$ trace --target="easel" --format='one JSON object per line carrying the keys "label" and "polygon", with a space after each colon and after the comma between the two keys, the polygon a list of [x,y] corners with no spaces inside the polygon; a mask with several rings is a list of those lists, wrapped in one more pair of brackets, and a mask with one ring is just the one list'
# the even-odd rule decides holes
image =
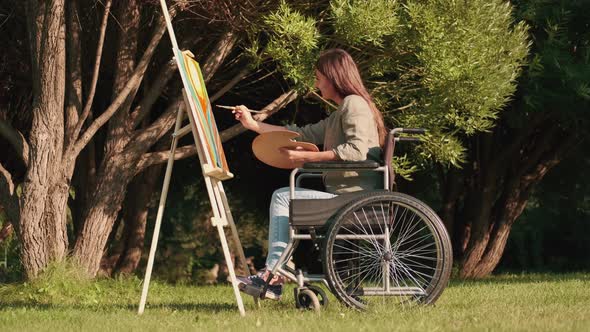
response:
{"label": "easel", "polygon": [[[229,225],[241,265],[247,270],[245,257],[231,213],[223,187],[222,181],[233,177],[233,174],[229,172],[221,143],[198,63],[193,59],[193,55],[189,51],[181,52],[178,46],[174,33],[165,0],[160,0],[172,44],[176,62],[184,85],[183,93],[185,102],[178,110],[174,132],[161,195],[148,261],[138,313],[142,314],[144,312],[159,234],[174,161],[174,156],[179,139],[192,131],[213,212],[211,220],[212,226],[217,228],[224,255],[240,314],[244,317],[245,311],[234,269],[232,258],[226,238],[224,228]],[[181,128],[185,113],[188,117],[190,124]]]}

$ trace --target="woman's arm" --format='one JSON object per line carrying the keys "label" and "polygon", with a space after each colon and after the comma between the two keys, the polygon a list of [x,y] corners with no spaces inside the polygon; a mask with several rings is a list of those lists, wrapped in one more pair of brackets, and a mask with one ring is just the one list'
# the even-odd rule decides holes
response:
{"label": "woman's arm", "polygon": [[252,130],[260,134],[261,133],[272,131],[287,131],[286,127],[273,125],[257,121],[253,119],[247,107],[243,105],[240,105],[235,107],[235,109],[231,112],[235,115],[235,119],[241,122],[243,126],[247,129]]}
{"label": "woman's arm", "polygon": [[302,164],[308,162],[319,162],[324,161],[339,160],[336,154],[333,150],[316,152],[310,151],[305,151],[282,148],[281,151],[291,162]]}
{"label": "woman's arm", "polygon": [[[252,130],[258,133],[262,133],[272,131],[288,131],[288,129],[282,126],[272,125],[254,120],[251,115],[247,107],[243,105],[238,105],[232,112],[235,116],[236,120],[239,120],[246,129]],[[316,162],[334,160],[338,160],[338,157],[334,151],[323,151],[319,152],[295,150],[284,148],[280,151],[285,154],[288,159],[294,162],[300,163],[311,162]],[[321,129],[323,130],[325,126],[322,120],[322,125]]]}

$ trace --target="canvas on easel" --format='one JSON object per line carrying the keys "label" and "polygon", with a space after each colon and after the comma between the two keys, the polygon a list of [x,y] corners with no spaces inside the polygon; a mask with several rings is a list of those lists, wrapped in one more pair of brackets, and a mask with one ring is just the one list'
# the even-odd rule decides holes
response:
{"label": "canvas on easel", "polygon": [[[212,226],[217,228],[225,259],[240,314],[244,317],[245,311],[234,269],[232,257],[227,241],[224,227],[229,226],[231,231],[235,249],[242,266],[247,270],[244,254],[232,216],[223,186],[222,181],[233,177],[227,163],[199,64],[193,58],[192,52],[180,51],[174,33],[165,0],[160,0],[173,48],[174,57],[183,83],[184,106],[179,107],[166,171],[153,235],[138,313],[142,314],[145,308],[157,244],[174,161],[174,156],[179,138],[187,134],[192,133],[198,155],[202,168],[204,178],[213,213],[211,220]],[[189,119],[189,125],[181,127],[185,113]]]}
{"label": "canvas on easel", "polygon": [[190,109],[195,111],[189,113],[189,119],[195,122],[197,129],[201,128],[202,136],[201,138],[204,146],[206,174],[223,180],[228,179],[233,177],[229,170],[219,134],[217,128],[200,67],[198,63],[194,60],[192,53],[185,51],[182,54],[183,61],[181,70],[186,73],[186,78],[188,82],[187,97],[185,94],[185,102],[190,105]]}

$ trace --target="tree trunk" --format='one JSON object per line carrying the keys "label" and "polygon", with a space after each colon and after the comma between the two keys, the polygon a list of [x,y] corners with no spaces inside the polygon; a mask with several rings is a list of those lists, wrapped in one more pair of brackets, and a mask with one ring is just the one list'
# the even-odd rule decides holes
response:
{"label": "tree trunk", "polygon": [[486,249],[486,253],[481,258],[479,262],[470,270],[463,268],[461,271],[461,277],[466,278],[482,278],[492,273],[500,261],[512,226],[503,222],[494,233],[494,234],[490,236],[491,239]]}
{"label": "tree trunk", "polygon": [[[104,170],[98,174],[99,181],[89,203],[89,208],[84,217],[85,221],[75,245],[73,255],[75,259],[88,273],[92,277],[96,275],[100,266],[101,259],[103,256],[107,241],[110,234],[125,195],[125,189],[133,175],[129,166],[125,167],[124,164],[128,161],[123,158],[117,158],[108,162]],[[133,164],[133,160],[129,160],[130,164]]]}
{"label": "tree trunk", "polygon": [[100,274],[110,276],[114,274],[130,274],[134,272],[138,265],[143,251],[147,217],[150,202],[154,192],[158,191],[157,185],[161,183],[160,176],[162,165],[154,165],[136,176],[129,184],[119,217],[116,222],[111,235],[108,241],[111,245],[111,249],[103,256],[100,266]]}
{"label": "tree trunk", "polygon": [[[510,233],[511,228],[526,206],[530,194],[530,190],[523,190],[521,183],[518,178],[511,180],[512,184],[506,184],[508,195],[500,198],[495,203],[496,216],[492,217],[492,221],[488,236],[489,240],[485,248],[485,251],[477,262],[470,267],[462,266],[460,274],[462,277],[479,278],[484,277],[492,273],[500,261]],[[527,183],[526,188],[531,188],[535,183]]]}
{"label": "tree trunk", "polygon": [[32,58],[34,99],[32,107],[33,120],[29,138],[30,156],[29,167],[25,176],[19,201],[20,219],[18,230],[21,246],[21,259],[27,278],[33,278],[52,261],[60,261],[65,257],[67,249],[66,218],[66,210],[69,180],[64,174],[62,159],[64,140],[65,57],[64,1],[55,0],[46,2],[28,1],[26,6]]}
{"label": "tree trunk", "polygon": [[[93,244],[98,243],[106,242],[111,231],[113,223],[107,215],[116,217],[121,205],[120,197],[124,196],[125,187],[129,180],[124,174],[130,174],[124,171],[118,172],[123,155],[123,150],[132,135],[130,131],[124,124],[132,101],[139,86],[137,83],[127,97],[119,106],[108,123],[108,130],[104,149],[105,153],[96,178],[91,179],[95,186],[84,186],[85,192],[80,198],[86,203],[82,208],[82,223],[74,249],[74,256],[85,267],[95,263],[96,258],[102,258],[104,245],[93,250]],[[117,2],[117,18],[120,31],[116,59],[113,88],[112,95],[117,96],[124,90],[127,83],[133,75],[136,63],[138,31],[140,18],[138,3],[134,0]],[[90,170],[94,170],[95,161],[92,146],[90,148],[87,161],[91,166]],[[89,270],[91,276],[95,275],[100,264],[96,262],[96,267]],[[114,186],[112,192],[108,193],[110,185]],[[79,182],[88,182],[86,178]],[[97,220],[93,219],[99,216]]]}
{"label": "tree trunk", "polygon": [[75,168],[76,170],[72,179],[72,185],[75,189],[75,195],[71,200],[70,206],[73,222],[72,226],[73,230],[73,233],[76,237],[80,234],[82,226],[84,222],[84,214],[88,206],[92,192],[96,186],[96,171],[95,142],[93,139],[80,154],[76,162]]}
{"label": "tree trunk", "polygon": [[489,211],[490,211],[493,203],[489,198],[485,199],[482,195],[477,195],[477,203],[472,203],[471,207],[477,207],[481,213],[476,217],[468,220],[467,224],[471,225],[470,230],[470,237],[465,250],[461,270],[461,276],[465,277],[465,271],[470,271],[475,268],[483,255],[490,240]]}
{"label": "tree trunk", "polygon": [[149,205],[154,193],[159,191],[158,185],[161,185],[161,177],[162,165],[156,165],[149,168],[134,179],[130,185],[125,203],[126,208],[124,213],[125,227],[124,231],[125,237],[125,246],[116,268],[116,273],[123,274],[130,274],[134,272],[140,261],[143,251],[146,227]]}
{"label": "tree trunk", "polygon": [[[458,237],[463,237],[458,235],[464,229],[459,221],[456,226],[458,209],[459,209],[458,205],[460,201],[460,195],[462,194],[463,184],[463,178],[460,174],[459,170],[455,169],[450,169],[445,175],[443,171],[438,174],[443,174],[444,180],[442,181],[441,192],[441,196],[444,200],[439,214],[452,240]],[[463,253],[459,246],[454,246],[453,250],[456,257]]]}
{"label": "tree trunk", "polygon": [[[545,125],[521,134],[509,136],[514,145],[503,143],[498,137],[486,136],[486,141],[493,137],[496,146],[480,144],[470,150],[475,157],[469,164],[470,168],[464,171],[466,178],[463,198],[458,206],[462,206],[460,216],[455,223],[455,228],[460,227],[462,236],[454,237],[453,244],[457,247],[466,247],[461,261],[459,275],[463,278],[479,278],[491,274],[500,261],[512,226],[525,208],[533,187],[540,182],[546,173],[553,167],[558,164],[575,143],[576,139],[572,133],[565,136],[549,122]],[[445,183],[445,187],[452,185]],[[453,178],[448,175],[446,179]]]}
{"label": "tree trunk", "polygon": [[124,221],[120,215],[115,222],[113,228],[109,237],[107,241],[107,247],[104,251],[103,257],[101,259],[98,275],[112,277],[117,264],[124,250],[124,243],[125,239],[124,232]]}

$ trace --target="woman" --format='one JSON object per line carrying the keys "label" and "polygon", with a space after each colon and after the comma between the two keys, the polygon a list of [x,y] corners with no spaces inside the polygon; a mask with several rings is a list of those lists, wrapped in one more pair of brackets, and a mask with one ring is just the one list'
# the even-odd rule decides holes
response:
{"label": "woman", "polygon": [[[323,151],[317,152],[285,149],[281,151],[289,159],[297,163],[329,161],[334,160],[352,161],[373,160],[379,161],[386,134],[382,115],[375,106],[361,79],[358,69],[353,59],[346,51],[339,49],[331,49],[322,53],[317,62],[315,70],[316,79],[315,84],[324,99],[330,100],[338,104],[338,109],[330,114],[329,117],[317,123],[301,127],[290,125],[283,127],[255,121],[246,107],[242,105],[236,107],[233,113],[245,128],[259,133],[289,130],[299,133],[301,140],[323,145]],[[264,284],[270,270],[274,268],[289,240],[289,187],[279,189],[273,193],[270,209],[269,242],[269,251],[266,262],[266,271],[254,276],[237,278],[243,283],[260,286]],[[296,199],[326,199],[342,193],[378,188],[383,182],[378,172],[341,171],[324,173],[324,182],[327,192],[296,188]],[[275,276],[271,282],[265,297],[279,300],[282,292],[283,277]]]}

